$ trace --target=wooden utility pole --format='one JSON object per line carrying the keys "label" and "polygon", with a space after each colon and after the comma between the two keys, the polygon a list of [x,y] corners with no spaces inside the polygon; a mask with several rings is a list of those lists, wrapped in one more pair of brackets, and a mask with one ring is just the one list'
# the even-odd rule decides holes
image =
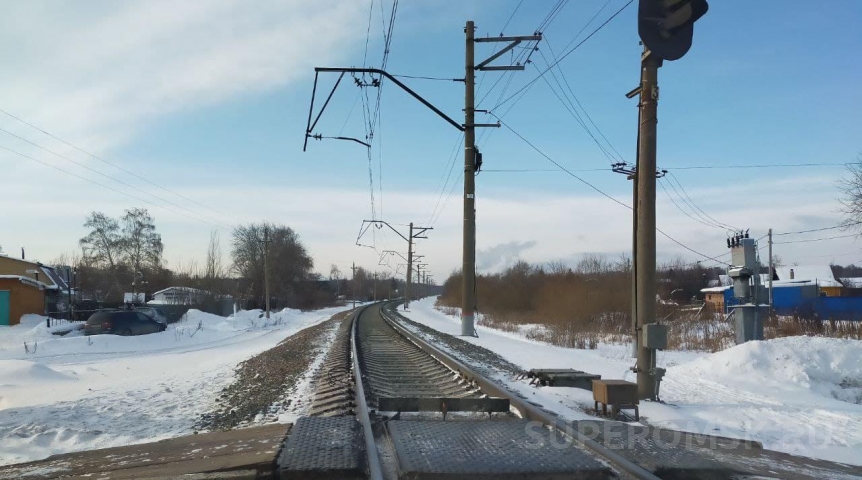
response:
{"label": "wooden utility pole", "polygon": [[[637,227],[636,260],[637,335],[640,341],[645,325],[655,323],[656,285],[656,176],[652,174],[656,169],[657,110],[658,94],[657,73],[662,61],[645,48],[642,56],[639,115],[639,134],[637,176]],[[655,375],[654,370],[656,366],[656,350],[648,348],[638,341],[637,372],[638,395],[640,399],[654,399],[656,395]]]}

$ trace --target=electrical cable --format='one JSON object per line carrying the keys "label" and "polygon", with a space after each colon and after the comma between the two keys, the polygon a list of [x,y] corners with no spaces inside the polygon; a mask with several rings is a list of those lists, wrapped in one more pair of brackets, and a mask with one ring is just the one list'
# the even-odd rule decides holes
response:
{"label": "electrical cable", "polygon": [[609,18],[593,31],[585,38],[571,49],[565,53],[550,66],[539,75],[528,82],[520,89],[493,107],[491,110],[495,110],[504,104],[510,101],[521,92],[530,88],[541,77],[554,66],[566,58],[592,37],[617,16],[626,8],[633,3],[634,0],[630,0],[624,5]]}
{"label": "electrical cable", "polygon": [[226,227],[209,222],[201,218],[185,214],[180,211],[176,211],[163,205],[159,205],[139,197],[104,184],[49,163],[1,145],[0,149],[2,149],[45,166],[52,168],[66,174],[94,184],[112,191],[129,197],[152,206],[158,208],[207,224],[216,228],[226,229]]}
{"label": "electrical cable", "polygon": [[[165,203],[182,210],[186,210],[197,218],[197,213],[192,210],[136,187],[126,182],[99,171],[84,164],[53,151],[27,139],[2,128],[0,128],[0,131],[62,159],[67,161],[84,169],[99,175],[109,180],[113,181],[131,189],[138,191]],[[215,220],[222,228],[230,229],[230,226]],[[207,219],[207,223],[214,224]]]}
{"label": "electrical cable", "polygon": [[[177,192],[173,191],[154,182],[139,174],[120,166],[115,163],[110,161],[73,144],[56,135],[41,128],[1,108],[0,112],[13,119],[36,130],[49,137],[62,143],[63,144],[88,156],[147,183],[175,196],[209,210],[221,217],[225,217],[225,214]],[[234,218],[230,219],[234,221],[238,220]]]}
{"label": "electrical cable", "polygon": [[[591,183],[567,169],[549,156],[495,115],[492,112],[491,115],[496,117],[499,122],[543,157],[574,178],[615,203],[628,209],[633,211],[632,207],[608,194]],[[677,240],[656,226],[655,230],[662,235],[674,243],[697,255],[724,265],[729,265],[712,257],[701,253]]]}
{"label": "electrical cable", "polygon": [[810,239],[794,240],[790,241],[778,242],[773,242],[773,245],[789,244],[798,243],[807,243],[812,242],[832,240],[837,239],[846,238],[860,236],[856,233],[850,234],[830,237]]}

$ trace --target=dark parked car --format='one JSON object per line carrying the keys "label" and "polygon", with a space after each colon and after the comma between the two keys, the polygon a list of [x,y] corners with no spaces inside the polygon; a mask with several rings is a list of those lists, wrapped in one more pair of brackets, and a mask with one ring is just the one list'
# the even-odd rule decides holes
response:
{"label": "dark parked car", "polygon": [[134,309],[134,311],[140,312],[152,318],[158,322],[167,325],[168,321],[168,316],[164,311],[159,308],[153,307],[139,307]]}
{"label": "dark parked car", "polygon": [[146,334],[160,332],[166,330],[166,325],[157,321],[150,317],[140,312],[134,311],[101,311],[95,313],[88,319],[84,329],[86,335],[103,334],[114,334],[126,336]]}

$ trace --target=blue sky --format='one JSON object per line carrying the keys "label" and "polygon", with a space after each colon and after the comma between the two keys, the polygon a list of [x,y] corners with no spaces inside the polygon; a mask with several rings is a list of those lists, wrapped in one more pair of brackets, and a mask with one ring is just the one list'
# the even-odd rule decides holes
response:
{"label": "blue sky", "polygon": [[[349,142],[311,141],[307,153],[301,150],[315,66],[361,66],[364,59],[369,2],[255,2],[187,2],[177,9],[167,2],[9,3],[10,14],[0,21],[0,49],[11,73],[0,79],[0,107],[64,139],[203,205],[192,203],[90,158],[1,114],[0,127],[134,186],[128,188],[0,132],[0,144],[163,206],[163,198],[189,209],[184,216],[147,204],[164,236],[168,265],[178,266],[203,257],[211,224],[222,224],[222,243],[228,245],[229,225],[263,219],[292,225],[307,243],[322,273],[334,262],[344,270],[351,262],[377,269],[377,252],[354,246],[361,220],[372,216],[366,150]],[[658,164],[671,170],[695,204],[717,220],[762,234],[832,226],[841,220],[836,183],[845,172],[841,166],[749,169],[681,169],[709,165],[814,163],[831,164],[855,161],[862,147],[859,121],[862,38],[858,33],[862,4],[854,1],[806,2],[748,2],[712,1],[709,13],[696,24],[694,45],[687,56],[660,69]],[[561,258],[572,262],[588,251],[617,256],[630,246],[630,212],[561,172],[486,172],[477,177],[479,267],[495,271],[517,257],[540,263]],[[394,224],[430,224],[434,210],[440,210],[429,239],[418,246],[438,280],[460,264],[460,196],[458,132],[391,84],[383,86],[381,118],[371,155],[377,213]],[[75,248],[85,214],[94,209],[116,214],[141,202],[1,150],[6,187],[0,201],[7,216],[0,243],[9,254],[23,246],[43,261]],[[634,161],[637,104],[623,95],[638,84],[639,54],[635,2],[559,64],[581,105],[624,160]],[[464,21],[474,19],[478,36],[499,35],[519,1],[405,2],[400,3],[387,70],[395,74],[462,78]],[[609,161],[541,79],[506,114],[504,121],[551,157],[613,197],[630,204],[630,183],[607,169]],[[526,70],[515,73],[506,93],[499,97],[508,77],[487,93],[503,72],[487,72],[476,95],[489,110],[534,78],[573,38],[577,42],[625,4],[622,0],[569,1],[551,24]],[[684,244],[707,255],[724,253],[724,230],[696,223],[678,210],[659,187],[658,226]],[[552,165],[505,128],[480,134],[486,169],[555,169]],[[323,135],[364,136],[359,90],[346,77],[316,129]],[[861,262],[857,243],[850,239],[783,245],[775,249],[787,263]],[[456,120],[464,107],[462,83],[402,79]],[[503,34],[531,34],[557,2],[524,0]],[[380,2],[375,1],[367,63],[378,66],[383,49]],[[659,260],[679,255],[691,262],[699,257],[660,236]],[[401,249],[395,235],[375,232],[376,247]],[[321,76],[318,103],[337,77]],[[833,230],[792,239],[818,238],[846,232]],[[683,200],[666,184],[674,201],[687,210]],[[490,46],[481,45],[476,58],[491,54]],[[601,9],[595,20],[575,39],[575,34]],[[494,111],[502,115],[512,102]]]}

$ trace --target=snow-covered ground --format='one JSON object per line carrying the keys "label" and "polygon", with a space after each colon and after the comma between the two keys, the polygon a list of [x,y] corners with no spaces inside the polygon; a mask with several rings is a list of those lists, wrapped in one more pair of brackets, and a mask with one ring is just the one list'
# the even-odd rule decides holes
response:
{"label": "snow-covered ground", "polygon": [[[658,365],[667,368],[660,394],[665,403],[641,402],[640,417],[645,423],[693,432],[756,440],[769,449],[862,466],[862,341],[809,337],[790,337],[761,342],[750,342],[713,354],[673,351],[659,352]],[[601,344],[594,351],[564,348],[530,340],[518,333],[509,333],[478,326],[478,338],[459,337],[490,350],[524,368],[573,368],[601,375],[605,378],[635,380],[629,346]],[[583,411],[593,406],[592,393],[585,390],[555,387],[530,387],[526,382],[498,376],[498,380],[567,419],[581,419],[588,415]],[[460,321],[457,316],[448,316],[434,309],[434,297],[411,303],[407,318],[451,335],[460,335]]]}
{"label": "snow-covered ground", "polygon": [[[62,336],[53,335],[45,325],[45,317],[26,315],[19,326],[0,327],[0,465],[38,459],[57,453],[153,441],[191,433],[200,414],[209,409],[217,393],[232,380],[234,367],[240,362],[271,347],[299,330],[321,322],[349,307],[337,307],[310,312],[287,310],[275,313],[268,322],[259,311],[244,311],[226,318],[191,310],[184,321],[171,325],[162,333],[131,337],[104,335],[87,337],[77,330]],[[24,342],[35,349],[35,353],[25,353]]]}

